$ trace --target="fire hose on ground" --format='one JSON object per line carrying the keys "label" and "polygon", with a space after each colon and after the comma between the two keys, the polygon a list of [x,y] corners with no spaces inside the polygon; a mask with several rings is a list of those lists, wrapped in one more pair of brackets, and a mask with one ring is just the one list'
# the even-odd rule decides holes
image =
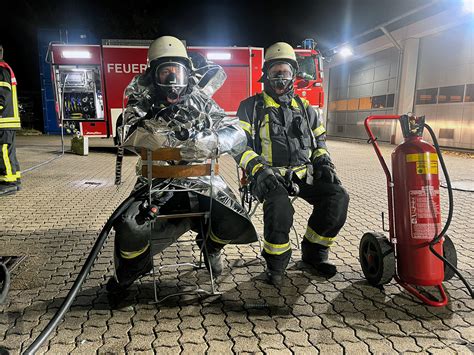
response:
{"label": "fire hose on ground", "polygon": [[96,241],[92,249],[74,283],[60,307],[53,317],[44,329],[27,349],[24,353],[28,355],[35,354],[41,345],[46,341],[49,336],[55,329],[66,313],[72,304],[99,254],[107,238],[116,218],[125,212],[136,199],[139,196],[149,189],[149,185],[145,185],[135,191],[118,207],[107,221]]}

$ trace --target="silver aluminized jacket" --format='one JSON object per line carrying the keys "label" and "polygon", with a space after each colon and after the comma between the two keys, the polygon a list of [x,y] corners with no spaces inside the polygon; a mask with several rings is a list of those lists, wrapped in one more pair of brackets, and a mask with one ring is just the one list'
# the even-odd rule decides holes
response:
{"label": "silver aluminized jacket", "polygon": [[[245,133],[239,125],[237,117],[228,117],[211,97],[222,85],[226,78],[226,74],[220,66],[214,65],[208,65],[195,71],[191,79],[192,83],[181,101],[175,105],[158,104],[154,102],[157,88],[144,77],[147,73],[135,77],[127,87],[125,93],[128,98],[128,103],[123,114],[123,125],[117,129],[122,147],[137,152],[142,148],[153,150],[160,148],[176,147],[181,148],[181,155],[186,163],[203,162],[210,158],[214,158],[226,153],[234,157],[242,153],[246,149],[247,139]],[[243,224],[248,225],[247,232],[231,243],[248,243],[257,241],[257,234],[248,215],[224,180],[219,176],[215,176],[212,185],[212,194],[213,200],[221,205],[231,213],[237,213],[241,218]],[[160,191],[165,185],[178,189],[190,188],[200,190],[196,193],[210,198],[211,190],[210,177],[199,177],[197,178],[173,179],[159,184],[151,191],[152,195],[159,199]]]}

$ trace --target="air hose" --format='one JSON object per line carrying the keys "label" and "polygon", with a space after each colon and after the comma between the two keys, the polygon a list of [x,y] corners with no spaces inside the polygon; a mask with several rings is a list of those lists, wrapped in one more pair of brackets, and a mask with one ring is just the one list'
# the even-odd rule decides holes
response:
{"label": "air hose", "polygon": [[5,264],[1,263],[0,264],[0,281],[2,281],[2,286],[0,289],[0,305],[4,302],[7,296],[10,286],[10,275],[8,269]]}
{"label": "air hose", "polygon": [[446,181],[447,188],[448,192],[448,199],[449,203],[448,216],[444,227],[437,237],[436,235],[430,243],[429,246],[430,251],[438,258],[443,261],[445,265],[452,269],[455,274],[459,277],[466,287],[471,298],[474,298],[474,295],[471,287],[467,281],[452,263],[451,263],[444,257],[437,252],[434,247],[445,235],[449,227],[452,220],[453,212],[453,193],[451,184],[447,169],[436,137],[433,130],[429,125],[425,123],[424,126],[428,131],[433,141],[434,146],[438,155],[439,159]]}
{"label": "air hose", "polygon": [[118,207],[107,221],[96,241],[92,249],[74,283],[60,307],[48,324],[24,353],[28,355],[34,354],[49,336],[63,318],[65,314],[69,309],[73,302],[92,267],[107,238],[116,218],[123,214],[138,197],[148,190],[149,186],[145,185],[134,191],[134,192]]}

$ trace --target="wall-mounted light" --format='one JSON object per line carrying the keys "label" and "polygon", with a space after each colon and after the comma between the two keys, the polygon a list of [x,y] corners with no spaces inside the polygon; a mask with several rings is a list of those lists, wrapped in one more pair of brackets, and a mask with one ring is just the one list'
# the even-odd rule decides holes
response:
{"label": "wall-mounted light", "polygon": [[463,0],[463,11],[466,13],[474,13],[474,0]]}
{"label": "wall-mounted light", "polygon": [[62,57],[65,58],[83,59],[87,59],[91,58],[91,54],[89,51],[73,50],[66,50],[62,51]]}
{"label": "wall-mounted light", "polygon": [[338,54],[339,54],[344,58],[345,58],[349,57],[353,55],[353,51],[352,48],[348,47],[349,46],[345,46],[338,50]]}
{"label": "wall-mounted light", "polygon": [[230,60],[231,58],[231,53],[227,52],[211,52],[207,53],[207,59],[212,60]]}

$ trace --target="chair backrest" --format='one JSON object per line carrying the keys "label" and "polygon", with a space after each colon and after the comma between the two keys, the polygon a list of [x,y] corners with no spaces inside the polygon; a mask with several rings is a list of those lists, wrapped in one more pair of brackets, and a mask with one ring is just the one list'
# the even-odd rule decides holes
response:
{"label": "chair backrest", "polygon": [[218,175],[219,171],[219,167],[218,163],[205,163],[182,165],[153,165],[153,162],[173,161],[177,162],[182,160],[180,148],[162,148],[152,151],[143,148],[141,152],[142,162],[142,176],[149,177],[148,171],[149,161],[149,157],[152,163],[152,172],[151,176],[154,178],[175,178],[194,177]]}

